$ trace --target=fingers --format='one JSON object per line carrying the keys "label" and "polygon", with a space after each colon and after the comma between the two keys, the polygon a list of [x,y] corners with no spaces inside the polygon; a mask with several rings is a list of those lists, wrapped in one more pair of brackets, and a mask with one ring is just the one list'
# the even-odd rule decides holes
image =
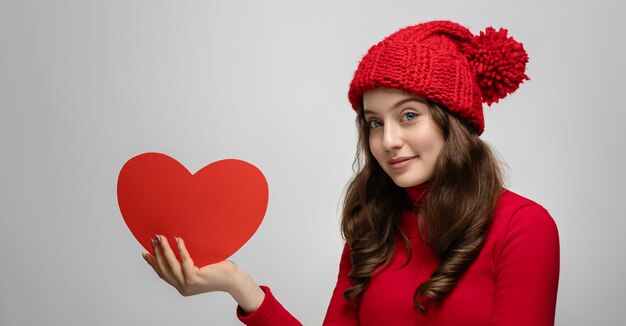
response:
{"label": "fingers", "polygon": [[184,280],[182,272],[181,266],[170,246],[168,241],[166,237],[162,235],[158,235],[156,236],[159,241],[160,245],[160,249],[161,249],[166,262],[170,267],[169,271],[171,275],[175,278],[179,285],[184,284]]}
{"label": "fingers", "polygon": [[166,238],[159,234],[157,238],[160,242],[152,240],[154,251],[154,256],[148,253],[142,254],[144,258],[161,278],[174,287],[184,296],[188,296],[206,292],[217,291],[229,291],[235,279],[234,276],[238,269],[235,263],[230,261],[224,261],[219,263],[207,265],[201,268],[196,267],[193,260],[190,255],[183,240],[175,237],[176,241],[176,246],[182,263],[179,263]]}
{"label": "fingers", "polygon": [[178,287],[178,282],[176,279],[164,254],[162,246],[163,241],[159,235],[155,235],[156,241],[152,239],[151,240],[155,255],[156,265],[155,269],[157,273],[161,278],[174,287]]}
{"label": "fingers", "polygon": [[183,239],[179,238],[175,238],[177,239],[177,245],[182,264],[182,269],[183,275],[187,281],[188,280],[192,279],[194,269],[195,265],[188,251],[187,250]]}
{"label": "fingers", "polygon": [[[167,281],[167,280],[166,276],[162,273],[161,269],[158,265],[156,256],[153,255],[149,253],[142,253],[142,256],[146,261],[154,270],[160,278]],[[154,249],[154,243],[152,243],[153,247]],[[151,242],[153,241],[151,238]]]}
{"label": "fingers", "polygon": [[[180,259],[182,263],[179,262],[166,237],[162,235],[155,235],[156,240],[150,239],[154,250],[154,255],[147,253],[142,255],[148,263],[163,280],[177,289],[182,295],[186,296],[215,290],[210,287],[206,290],[196,282],[200,281],[197,274],[200,270],[195,265],[182,239],[175,237],[176,249],[178,250]],[[214,280],[209,278],[210,282]]]}
{"label": "fingers", "polygon": [[142,256],[145,260],[155,271],[159,276],[159,277],[163,278],[163,276],[161,274],[161,273],[156,264],[156,257],[149,253],[142,253]]}
{"label": "fingers", "polygon": [[170,266],[172,272],[180,284],[183,284],[185,281],[180,263],[176,257],[176,256],[165,236],[158,236],[161,240],[161,246],[163,250],[163,253],[167,262]]}

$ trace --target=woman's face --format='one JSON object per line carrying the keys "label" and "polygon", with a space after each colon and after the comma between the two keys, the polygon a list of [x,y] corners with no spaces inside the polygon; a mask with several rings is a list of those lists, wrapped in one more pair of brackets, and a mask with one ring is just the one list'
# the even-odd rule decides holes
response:
{"label": "woman's face", "polygon": [[366,91],[363,96],[363,102],[365,117],[370,131],[369,140],[370,150],[379,164],[399,187],[409,187],[424,183],[431,179],[435,163],[445,143],[442,132],[433,120],[425,98],[399,90],[380,88]]}

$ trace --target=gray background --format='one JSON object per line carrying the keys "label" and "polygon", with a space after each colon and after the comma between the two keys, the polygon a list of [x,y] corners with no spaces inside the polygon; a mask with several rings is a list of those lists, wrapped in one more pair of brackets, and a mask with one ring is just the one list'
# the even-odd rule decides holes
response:
{"label": "gray background", "polygon": [[0,11],[0,325],[164,325],[181,322],[208,325],[237,325],[234,300],[222,292],[185,298],[157,277],[140,256],[141,248],[125,226],[116,203],[116,177],[124,162],[136,154],[153,150],[171,155],[194,172],[212,161],[231,157],[247,160],[263,170],[271,187],[267,217],[256,234],[233,258],[263,284],[269,284],[282,303],[307,326],[321,324],[335,282],[342,242],[339,231],[339,209],[343,189],[349,178],[355,145],[354,115],[346,99],[347,87],[359,60],[369,47],[398,28],[430,19],[449,19],[462,23],[477,33],[489,25],[508,28],[530,53],[528,74],[532,79],[510,97],[486,110],[486,131],[482,137],[493,145],[510,166],[509,188],[542,204],[551,212],[560,229],[562,252],[557,325],[623,325],[626,321],[624,214],[624,136],[618,133],[624,122],[625,39],[620,21],[625,9],[621,1],[368,1],[228,1],[1,1]]}

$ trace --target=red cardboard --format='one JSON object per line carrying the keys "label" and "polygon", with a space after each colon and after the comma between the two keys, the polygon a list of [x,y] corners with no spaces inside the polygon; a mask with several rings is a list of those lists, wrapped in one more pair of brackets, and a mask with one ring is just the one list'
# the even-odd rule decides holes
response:
{"label": "red cardboard", "polygon": [[146,250],[154,254],[150,241],[156,234],[165,235],[170,241],[170,245],[179,257],[173,240],[175,236],[182,238],[196,266],[200,267],[227,259],[244,245],[253,235],[261,224],[267,208],[269,194],[266,179],[260,170],[251,164],[238,159],[227,159],[213,162],[192,175],[181,163],[166,155],[159,153],[144,153],[130,159],[122,168],[119,174],[117,188],[118,203],[125,222],[133,235]]}

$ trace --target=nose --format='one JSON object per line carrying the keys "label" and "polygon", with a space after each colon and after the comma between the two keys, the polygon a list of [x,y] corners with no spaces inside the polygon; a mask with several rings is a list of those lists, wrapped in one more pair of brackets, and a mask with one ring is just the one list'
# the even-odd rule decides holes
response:
{"label": "nose", "polygon": [[403,147],[402,131],[400,127],[392,123],[387,123],[383,125],[384,130],[382,143],[384,150],[389,151]]}

